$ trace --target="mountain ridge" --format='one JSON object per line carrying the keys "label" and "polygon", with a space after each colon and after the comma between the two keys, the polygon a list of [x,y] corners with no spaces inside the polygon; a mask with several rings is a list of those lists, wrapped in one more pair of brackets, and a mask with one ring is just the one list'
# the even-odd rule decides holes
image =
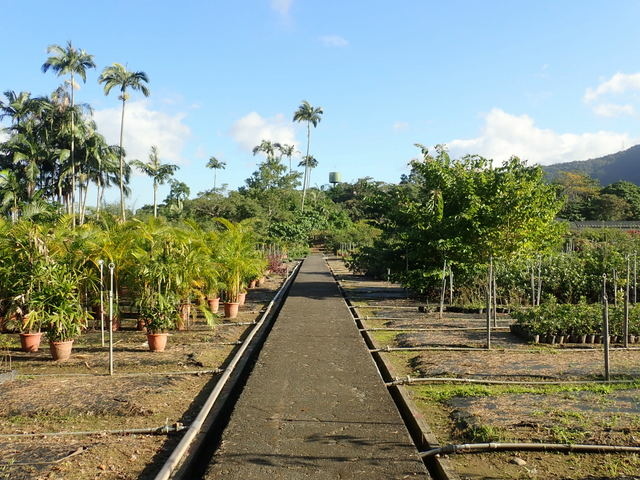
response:
{"label": "mountain ridge", "polygon": [[602,187],[621,180],[625,180],[640,185],[640,145],[636,145],[627,149],[611,154],[586,160],[567,162],[542,166],[549,180],[553,180],[562,171],[576,172],[586,174],[598,180]]}

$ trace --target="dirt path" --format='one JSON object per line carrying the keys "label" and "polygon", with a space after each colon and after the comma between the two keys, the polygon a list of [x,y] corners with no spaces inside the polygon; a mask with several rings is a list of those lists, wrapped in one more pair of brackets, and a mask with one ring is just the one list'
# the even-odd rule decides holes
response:
{"label": "dirt path", "polygon": [[417,456],[404,425],[376,370],[322,257],[316,254],[306,259],[233,413],[219,449],[206,475],[206,479],[299,479],[376,478],[395,479],[412,477],[428,478],[425,468]]}

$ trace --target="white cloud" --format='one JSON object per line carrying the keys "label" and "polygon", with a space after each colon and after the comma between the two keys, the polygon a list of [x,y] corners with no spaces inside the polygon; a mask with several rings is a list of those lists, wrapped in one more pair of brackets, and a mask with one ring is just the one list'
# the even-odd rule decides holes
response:
{"label": "white cloud", "polygon": [[349,42],[344,38],[338,35],[327,35],[319,37],[320,42],[325,46],[330,47],[344,47],[349,45]]}
{"label": "white cloud", "polygon": [[271,8],[286,18],[288,16],[293,2],[293,0],[270,0],[270,4]]}
{"label": "white cloud", "polygon": [[[183,122],[187,114],[179,113],[172,115],[149,108],[149,101],[144,99],[136,101],[127,102],[125,112],[123,145],[127,153],[128,159],[139,159],[146,162],[151,145],[157,145],[161,159],[165,162],[181,164],[187,163],[182,155],[182,151],[186,141],[191,133],[191,129]],[[94,117],[100,131],[110,144],[119,144],[121,111],[119,107],[94,111]]]}
{"label": "white cloud", "polygon": [[597,115],[607,117],[615,117],[625,115],[635,115],[635,108],[631,105],[627,104],[625,105],[613,104],[607,103],[609,104],[599,104],[594,106],[593,110]]}
{"label": "white cloud", "polygon": [[294,127],[290,122],[286,120],[282,113],[270,118],[265,118],[255,112],[251,112],[234,123],[230,131],[232,138],[243,148],[250,151],[264,139],[265,140],[287,144],[297,145]]}
{"label": "white cloud", "polygon": [[587,88],[584,97],[584,102],[591,102],[603,95],[610,94],[620,94],[630,90],[640,90],[640,73],[630,74],[616,73],[609,79],[601,83],[596,88]]}
{"label": "white cloud", "polygon": [[392,127],[394,131],[403,131],[408,129],[409,127],[409,123],[407,122],[401,121],[397,121],[399,122],[395,122]]}
{"label": "white cloud", "polygon": [[471,139],[456,139],[447,144],[452,155],[456,157],[466,154],[478,154],[502,162],[514,154],[533,163],[548,164],[593,158],[619,151],[625,146],[636,142],[626,134],[603,131],[578,134],[567,133],[561,134],[549,129],[542,129],[536,126],[532,118],[526,115],[517,116],[509,114],[499,109],[494,109],[486,115],[481,136]]}

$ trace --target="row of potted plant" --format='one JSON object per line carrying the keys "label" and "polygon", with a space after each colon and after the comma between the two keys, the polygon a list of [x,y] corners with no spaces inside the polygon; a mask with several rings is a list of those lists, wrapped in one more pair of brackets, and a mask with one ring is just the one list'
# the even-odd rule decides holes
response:
{"label": "row of potted plant", "polygon": [[7,326],[20,330],[24,334],[33,333],[37,337],[44,331],[53,345],[64,342],[67,349],[91,319],[90,305],[99,305],[101,289],[111,283],[110,270],[103,269],[104,285],[100,284],[99,263],[103,261],[103,267],[114,263],[115,311],[124,294],[131,296],[149,335],[163,334],[174,328],[184,326],[186,312],[194,300],[215,312],[220,295],[228,306],[227,316],[233,316],[250,281],[264,275],[266,260],[255,247],[256,243],[250,228],[219,219],[217,230],[206,231],[194,224],[175,226],[161,220],[151,219],[147,221],[133,220],[123,224],[98,225],[89,224],[73,229],[65,219],[53,225],[45,225],[23,220],[15,224],[0,221],[0,303]]}
{"label": "row of potted plant", "polygon": [[[515,310],[510,314],[517,320],[512,328],[513,332],[530,340],[551,343],[597,343],[602,332],[603,318],[603,306],[599,304],[588,304],[584,302],[576,304],[561,304],[552,300],[535,307]],[[609,332],[613,339],[622,341],[624,332],[624,305],[610,305],[608,310],[609,322]],[[640,304],[630,305],[629,312],[629,332],[630,338],[634,343],[636,338],[640,339]]]}

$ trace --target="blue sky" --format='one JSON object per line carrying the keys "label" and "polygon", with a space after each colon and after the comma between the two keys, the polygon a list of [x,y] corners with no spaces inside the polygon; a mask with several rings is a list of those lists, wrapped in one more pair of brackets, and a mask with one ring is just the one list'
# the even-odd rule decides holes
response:
{"label": "blue sky", "polygon": [[[114,62],[126,63],[130,69],[146,71],[150,78],[151,95],[147,100],[134,93],[128,106],[125,146],[131,156],[145,159],[150,146],[157,143],[163,160],[181,165],[176,177],[190,185],[193,194],[212,187],[212,172],[203,166],[212,154],[228,164],[218,179],[236,189],[257,165],[249,149],[263,138],[297,144],[299,151],[305,148],[305,128],[290,121],[302,99],[324,108],[323,120],[312,133],[311,153],[320,161],[310,183],[326,184],[329,171],[340,171],[345,181],[367,176],[394,183],[407,169],[405,164],[419,152],[412,144],[447,144],[454,156],[475,152],[501,161],[514,154],[544,164],[597,157],[639,143],[640,64],[638,60],[640,1],[513,1],[341,0],[152,1],[68,2],[2,0],[4,45],[0,49],[0,89],[29,90],[35,95],[51,93],[61,81],[53,73],[40,73],[48,44],[70,41],[94,55],[99,68],[91,72],[76,97],[93,105],[98,126],[111,142],[116,143],[120,110],[116,94],[106,98],[96,80],[102,68]],[[131,205],[138,207],[150,202],[151,188],[146,178],[135,177]]]}

